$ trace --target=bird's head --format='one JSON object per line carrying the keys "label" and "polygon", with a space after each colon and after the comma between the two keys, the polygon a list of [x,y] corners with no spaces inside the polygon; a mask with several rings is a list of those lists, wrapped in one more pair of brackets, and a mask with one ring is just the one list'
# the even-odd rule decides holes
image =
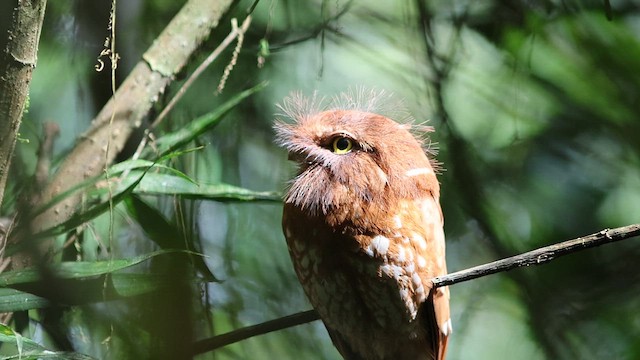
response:
{"label": "bird's head", "polygon": [[[437,183],[431,162],[421,147],[422,143],[411,131],[411,124],[401,124],[385,116],[371,112],[371,102],[366,106],[359,106],[352,101],[350,106],[343,106],[338,102],[324,108],[317,106],[312,99],[306,99],[298,94],[285,99],[281,108],[290,121],[279,120],[275,126],[277,142],[289,152],[289,159],[298,163],[298,174],[293,180],[284,200],[313,215],[326,214],[348,204],[384,201],[391,195],[398,197],[410,197],[420,185],[412,179],[413,175],[429,175]],[[393,194],[388,193],[393,188]]]}

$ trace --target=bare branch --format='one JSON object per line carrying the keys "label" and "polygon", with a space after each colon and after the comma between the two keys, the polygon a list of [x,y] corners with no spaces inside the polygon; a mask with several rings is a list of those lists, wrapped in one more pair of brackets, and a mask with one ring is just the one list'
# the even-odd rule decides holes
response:
{"label": "bare branch", "polygon": [[204,353],[254,336],[262,335],[267,333],[284,329],[317,320],[320,318],[315,309],[302,312],[276,319],[252,326],[245,327],[231,332],[195,342],[193,346],[193,355]]}
{"label": "bare branch", "polygon": [[500,272],[511,270],[519,267],[537,265],[543,264],[562,256],[586,249],[622,240],[640,235],[640,224],[635,224],[613,229],[606,229],[597,233],[540,248],[521,254],[442,276],[437,277],[432,280],[435,287],[447,286]]}
{"label": "bare branch", "polygon": [[[545,264],[561,256],[598,246],[619,241],[640,235],[640,223],[612,229],[606,229],[596,233],[575,239],[544,247],[514,256],[482,265],[452,273],[432,279],[434,288],[451,285],[489,275],[510,270],[520,267]],[[318,320],[319,316],[315,310],[309,310],[240,329],[196,342],[193,346],[193,354],[204,353],[252,337]]]}

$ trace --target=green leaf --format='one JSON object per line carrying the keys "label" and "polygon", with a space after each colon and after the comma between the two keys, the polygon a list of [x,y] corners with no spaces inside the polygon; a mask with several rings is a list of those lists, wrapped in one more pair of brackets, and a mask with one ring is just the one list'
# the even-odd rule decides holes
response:
{"label": "green leaf", "polygon": [[154,168],[166,170],[179,176],[187,180],[190,180],[190,177],[175,168],[158,163],[158,162],[170,159],[174,157],[179,156],[192,151],[199,150],[200,148],[190,149],[187,151],[179,152],[168,154],[159,159],[155,162],[151,161],[138,159],[139,160],[127,160],[120,163],[114,165],[109,168],[107,172],[110,176],[114,176],[116,174],[120,174],[124,172],[142,168]]}
{"label": "green leaf", "polygon": [[137,196],[133,195],[125,198],[125,204],[131,217],[136,220],[148,236],[152,240],[163,249],[174,249],[183,248],[183,244],[182,237],[179,230],[167,221],[165,217],[158,211]]}
{"label": "green leaf", "polygon": [[[88,189],[103,181],[111,180],[115,179],[124,172],[136,169],[144,168],[146,172],[153,168],[162,169],[166,170],[188,181],[193,181],[186,174],[174,168],[160,164],[160,162],[200,149],[191,149],[169,153],[159,158],[155,161],[144,160],[140,159],[134,160],[127,160],[112,166],[103,174],[90,178],[77,184],[63,192],[58,194],[46,203],[35,209],[31,214],[33,216],[40,214],[71,195],[76,192],[83,189]],[[88,193],[88,197],[103,195],[108,190],[103,187],[97,187]]]}
{"label": "green leaf", "polygon": [[49,300],[42,297],[18,290],[9,288],[0,288],[0,312],[8,312],[23,311],[45,307],[50,304]]}
{"label": "green leaf", "polygon": [[9,356],[4,356],[0,357],[0,360],[48,360],[46,359],[55,360],[95,360],[95,358],[83,354],[68,352],[57,352],[46,350],[41,351],[35,351],[24,354],[15,355]]}
{"label": "green leaf", "polygon": [[57,352],[48,350],[44,347],[32,340],[24,337],[18,333],[16,333],[10,328],[4,325],[0,324],[0,360],[18,359],[23,360],[30,359],[34,360],[43,359],[70,360],[90,360],[95,359],[89,356],[77,353],[67,352]]}
{"label": "green leaf", "polygon": [[[10,271],[0,274],[0,312],[21,311],[45,307],[53,303],[67,305],[79,305],[106,301],[139,295],[171,287],[177,281],[182,281],[169,274],[149,274],[115,273],[117,271],[132,267],[161,254],[176,253],[193,253],[185,250],[162,250],[129,259],[120,259],[107,261],[87,262],[64,262],[50,265],[46,270],[35,267]],[[193,279],[194,282],[201,282],[201,279]]]}
{"label": "green leaf", "polygon": [[[221,105],[215,110],[200,117],[192,121],[180,130],[165,135],[159,138],[155,142],[155,148],[154,153],[165,154],[181,147],[193,140],[202,134],[216,126],[224,117],[228,112],[248,97],[266,87],[268,83],[264,82],[240,93]],[[148,157],[152,155],[150,149],[142,153],[144,157]]]}
{"label": "green leaf", "polygon": [[[102,174],[85,180],[77,184],[63,192],[59,193],[46,203],[41,205],[33,211],[31,215],[34,216],[40,214],[71,195],[72,194],[82,189],[87,189],[95,185],[101,181],[106,181],[107,177],[104,173]],[[157,167],[169,169],[172,168],[162,165],[146,160],[129,160],[117,164],[111,167],[107,172],[110,179],[126,171],[130,171],[134,169]]]}
{"label": "green leaf", "polygon": [[[134,194],[159,195],[175,195],[187,198],[222,201],[266,201],[281,202],[281,194],[277,192],[259,192],[223,183],[211,184],[194,183],[173,175],[156,173],[147,173],[145,177],[133,191]],[[128,182],[138,177],[139,172],[134,171],[130,175],[133,179],[123,179],[121,186],[127,186]]]}
{"label": "green leaf", "polygon": [[91,207],[84,212],[76,213],[66,221],[33,235],[30,241],[23,241],[12,247],[7,247],[7,255],[10,255],[19,249],[32,244],[33,241],[41,238],[64,234],[89,221],[97,217],[117,204],[129,195],[140,182],[150,167],[147,167],[144,172],[142,172],[136,180],[126,188],[109,199],[106,199]]}
{"label": "green leaf", "polygon": [[[177,227],[173,225],[158,211],[137,196],[130,196],[125,201],[129,213],[138,223],[143,229],[150,239],[163,249],[177,249],[194,251],[184,240],[183,242],[184,235]],[[218,281],[208,268],[202,256],[194,256],[192,259],[195,267],[200,271],[207,281]]]}
{"label": "green leaf", "polygon": [[161,250],[146,254],[129,259],[117,259],[105,261],[81,262],[83,261],[69,262],[63,262],[51,265],[44,270],[36,267],[31,267],[23,269],[8,271],[0,274],[0,287],[6,287],[14,285],[35,282],[41,279],[41,275],[43,271],[48,271],[54,276],[59,279],[79,279],[93,277],[111,273],[139,264],[156,256],[173,252],[177,250]]}
{"label": "green leaf", "polygon": [[[130,297],[152,292],[167,288],[173,288],[175,285],[171,282],[175,281],[175,277],[159,274],[154,274],[120,273],[110,275],[113,283],[114,294],[120,297]],[[200,282],[200,280],[193,279],[195,281]]]}
{"label": "green leaf", "polygon": [[[141,295],[169,288],[174,286],[175,277],[157,274],[121,273],[115,273],[94,278],[86,278],[63,282],[66,292],[63,297],[56,299],[57,302],[62,302],[68,305],[80,305],[114,300]],[[8,312],[23,311],[47,307],[51,305],[52,301],[31,292],[43,292],[43,288],[21,285],[29,290],[22,289],[0,288],[0,312]]]}

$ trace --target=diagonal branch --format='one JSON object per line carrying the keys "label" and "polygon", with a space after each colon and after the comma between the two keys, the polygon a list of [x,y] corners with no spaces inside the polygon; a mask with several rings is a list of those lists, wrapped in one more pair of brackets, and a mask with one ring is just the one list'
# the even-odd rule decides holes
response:
{"label": "diagonal branch", "polygon": [[579,251],[615,242],[640,235],[640,224],[627,225],[628,226],[611,229],[606,229],[597,233],[556,244],[547,246],[514,256],[445,275],[437,277],[432,280],[435,287],[447,286],[500,272],[506,271],[525,266],[530,266],[543,264],[562,256]]}
{"label": "diagonal branch", "polygon": [[[559,257],[584,250],[634,237],[640,236],[640,223],[612,229],[606,229],[597,233],[547,246],[514,256],[434,278],[432,280],[434,288],[451,285],[502,272],[525,266],[541,265],[549,262]],[[315,310],[309,310],[247,327],[195,342],[192,348],[194,354],[204,353],[252,337],[318,320],[319,316]]]}
{"label": "diagonal branch", "polygon": [[275,331],[281,330],[317,320],[320,318],[315,310],[309,310],[301,312],[240,329],[216,336],[195,342],[192,347],[192,353],[195,355],[207,352],[237,342],[256,336]]}

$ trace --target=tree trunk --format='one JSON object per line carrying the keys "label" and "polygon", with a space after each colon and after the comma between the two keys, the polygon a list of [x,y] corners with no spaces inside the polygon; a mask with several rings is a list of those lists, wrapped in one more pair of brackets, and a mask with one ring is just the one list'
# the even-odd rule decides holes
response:
{"label": "tree trunk", "polygon": [[0,206],[2,202],[12,157],[28,94],[29,85],[37,60],[37,50],[43,22],[46,5],[46,0],[18,0],[13,12],[12,22],[7,35],[8,39],[7,45],[0,57]]}

